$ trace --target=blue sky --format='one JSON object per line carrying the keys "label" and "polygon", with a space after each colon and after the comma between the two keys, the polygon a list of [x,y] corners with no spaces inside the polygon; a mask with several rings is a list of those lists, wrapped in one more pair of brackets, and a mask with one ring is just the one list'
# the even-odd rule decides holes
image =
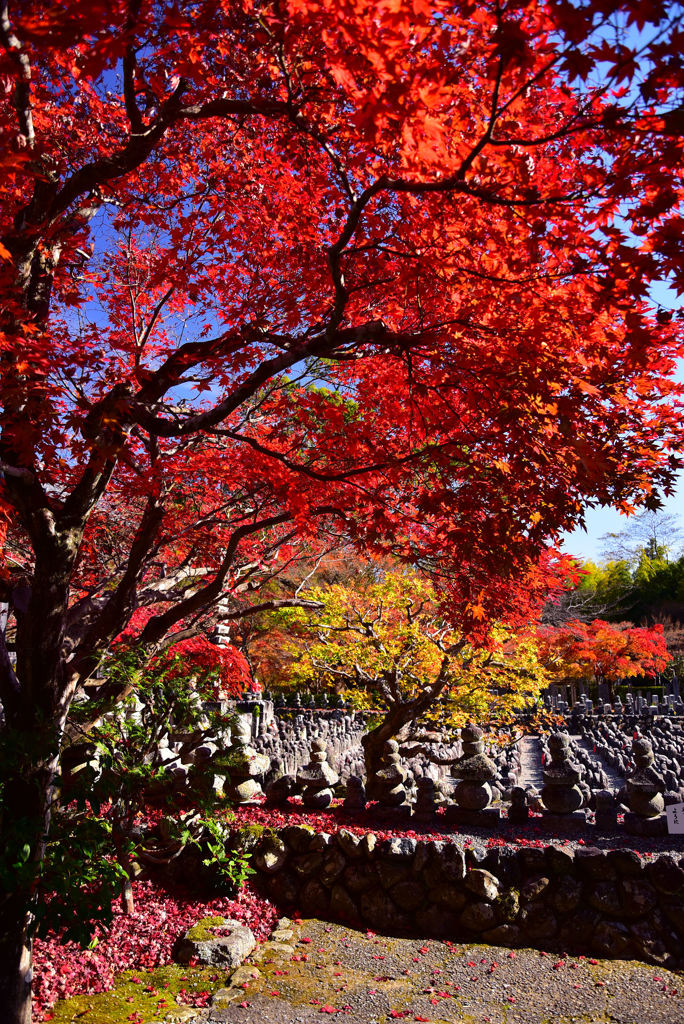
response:
{"label": "blue sky", "polygon": [[[586,518],[586,532],[579,528],[563,535],[563,547],[567,552],[585,560],[600,561],[602,544],[599,539],[606,533],[623,531],[633,519],[612,509],[601,508],[588,511]],[[678,515],[684,524],[684,479],[680,476],[679,484],[676,494],[663,502],[663,512]]]}
{"label": "blue sky", "polygon": [[[602,544],[600,538],[607,533],[623,531],[634,517],[628,517],[611,508],[600,508],[588,511],[586,515],[586,530],[578,529],[562,535],[564,549],[570,554],[594,561],[600,560]],[[652,299],[662,306],[675,311],[684,309],[684,297],[678,296],[662,282],[653,286],[651,293]],[[679,515],[684,529],[684,473],[680,473],[678,485],[675,493],[670,497],[663,500],[663,513]],[[676,376],[684,384],[684,360]]]}

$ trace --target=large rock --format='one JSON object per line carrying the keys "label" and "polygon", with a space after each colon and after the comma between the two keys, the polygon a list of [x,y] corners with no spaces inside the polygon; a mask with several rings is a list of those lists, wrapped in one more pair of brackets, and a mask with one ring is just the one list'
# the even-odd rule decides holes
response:
{"label": "large rock", "polygon": [[592,885],[588,894],[588,903],[597,910],[612,917],[619,918],[622,914],[622,906],[616,885],[610,882],[600,882]]}
{"label": "large rock", "polygon": [[338,920],[347,924],[354,925],[360,923],[360,914],[358,906],[343,886],[335,883],[332,888],[330,895],[330,913]]}
{"label": "large rock", "polygon": [[551,845],[546,850],[546,858],[549,870],[554,874],[559,874],[563,875],[568,874],[573,871],[575,860],[574,850],[570,847]]}
{"label": "large rock", "polygon": [[461,888],[453,884],[445,884],[433,887],[429,891],[429,896],[430,902],[453,911],[460,911],[465,905],[468,900],[466,892]]}
{"label": "large rock", "polygon": [[650,913],[656,905],[656,892],[648,882],[643,880],[626,878],[621,880],[619,884],[620,901],[622,906],[623,916],[630,918],[637,918]]}
{"label": "large rock", "polygon": [[411,912],[416,910],[425,903],[425,891],[422,885],[412,879],[405,879],[394,885],[390,891],[391,898],[401,910]]}
{"label": "large rock", "polygon": [[255,863],[257,868],[261,871],[268,874],[272,874],[280,870],[284,864],[287,858],[287,848],[279,837],[270,835],[262,840],[257,849],[255,856]]}
{"label": "large rock", "polygon": [[460,921],[463,927],[475,932],[481,932],[492,928],[496,923],[496,911],[490,902],[477,901],[468,905],[461,914]]}
{"label": "large rock", "polygon": [[651,882],[660,892],[673,895],[678,894],[684,895],[684,872],[671,855],[663,855],[647,865],[646,872]]}
{"label": "large rock", "polygon": [[361,895],[360,906],[363,920],[375,930],[383,932],[408,931],[411,925],[411,919],[399,910],[390,897],[384,890],[376,888],[365,892]]}
{"label": "large rock", "polygon": [[497,878],[489,872],[483,869],[472,869],[466,875],[465,880],[465,884],[467,888],[481,898],[487,900],[492,901],[496,899],[499,894],[499,883]]}
{"label": "large rock", "polygon": [[204,918],[189,930],[176,946],[176,958],[180,963],[187,964],[192,960],[202,965],[219,967],[223,969],[231,969],[240,965],[256,946],[256,939],[250,929],[235,920],[218,918]]}
{"label": "large rock", "polygon": [[355,863],[347,867],[343,874],[344,885],[351,894],[358,894],[378,886],[378,876],[374,865],[370,863],[364,862],[359,864]]}
{"label": "large rock", "polygon": [[630,944],[630,933],[627,927],[619,921],[601,921],[595,929],[592,935],[592,947],[595,952],[608,957],[619,957],[626,953]]}
{"label": "large rock", "polygon": [[301,890],[299,898],[302,913],[308,917],[322,917],[326,915],[330,901],[330,891],[317,879],[310,879],[305,884]]}
{"label": "large rock", "polygon": [[582,890],[581,882],[569,875],[560,877],[551,898],[550,902],[555,911],[562,914],[567,913],[576,909],[580,902]]}
{"label": "large rock", "polygon": [[520,912],[519,923],[525,934],[531,938],[536,940],[549,939],[555,935],[557,928],[557,923],[554,915],[551,910],[542,903],[531,903]]}
{"label": "large rock", "polygon": [[538,899],[544,895],[550,884],[549,878],[545,876],[538,876],[540,877],[530,879],[520,888],[520,897],[522,901],[526,903]]}

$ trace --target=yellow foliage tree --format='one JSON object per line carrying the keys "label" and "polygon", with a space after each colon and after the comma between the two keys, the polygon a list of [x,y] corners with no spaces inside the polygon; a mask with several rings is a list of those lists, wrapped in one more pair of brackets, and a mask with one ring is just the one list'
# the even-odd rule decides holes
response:
{"label": "yellow foliage tree", "polygon": [[503,624],[493,626],[486,647],[474,648],[440,615],[437,597],[431,583],[412,570],[395,570],[378,573],[377,578],[313,589],[305,596],[321,606],[316,610],[294,609],[281,613],[288,624],[287,645],[290,661],[290,678],[296,685],[345,691],[361,708],[381,711],[384,717],[363,739],[367,777],[372,781],[378,768],[385,740],[395,738],[404,743],[413,742],[419,728],[454,728],[473,718],[480,721],[506,718],[538,697],[548,678],[537,656],[534,634],[514,633]]}

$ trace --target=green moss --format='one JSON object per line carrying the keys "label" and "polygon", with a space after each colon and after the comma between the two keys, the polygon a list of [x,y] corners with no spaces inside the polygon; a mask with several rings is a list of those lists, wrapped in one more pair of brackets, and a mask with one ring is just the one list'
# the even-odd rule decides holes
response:
{"label": "green moss", "polygon": [[226,985],[228,979],[225,973],[209,967],[188,967],[170,965],[147,972],[127,971],[116,977],[112,991],[95,995],[81,995],[59,1001],[52,1010],[54,1024],[65,1024],[76,1021],[97,1024],[126,1024],[135,1015],[145,1024],[151,1024],[173,1018],[174,1014],[182,1012],[183,1004],[176,1001],[176,997],[216,991]]}
{"label": "green moss", "polygon": [[509,923],[514,922],[520,909],[519,891],[513,887],[504,892],[494,901],[494,905],[497,909],[501,917],[502,921]]}
{"label": "green moss", "polygon": [[222,917],[209,917],[202,919],[189,930],[187,934],[187,938],[197,942],[204,941],[210,941],[216,937],[213,929],[226,924],[226,919]]}

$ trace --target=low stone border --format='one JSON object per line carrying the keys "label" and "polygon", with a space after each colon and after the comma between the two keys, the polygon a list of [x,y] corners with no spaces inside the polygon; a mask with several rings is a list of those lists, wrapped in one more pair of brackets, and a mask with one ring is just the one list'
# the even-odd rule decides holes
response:
{"label": "low stone border", "polygon": [[373,832],[358,836],[343,829],[333,836],[296,825],[264,832],[251,859],[261,884],[275,904],[311,916],[372,929],[382,933],[408,934],[509,946],[526,945],[606,957],[632,957],[667,966],[684,966],[684,872],[680,860],[668,854],[646,862],[636,852],[622,849],[606,851],[590,847],[574,849],[563,846],[472,848],[464,852],[448,842],[405,838],[379,839]]}

